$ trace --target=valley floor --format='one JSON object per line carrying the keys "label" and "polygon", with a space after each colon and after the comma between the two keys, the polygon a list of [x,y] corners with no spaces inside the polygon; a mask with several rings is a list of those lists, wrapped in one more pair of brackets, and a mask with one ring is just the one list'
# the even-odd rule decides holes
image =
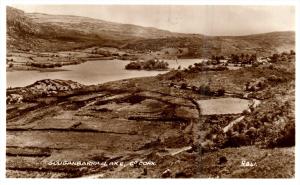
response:
{"label": "valley floor", "polygon": [[[281,132],[286,131],[286,126],[294,125],[294,70],[293,65],[279,64],[274,68],[269,67],[245,68],[232,71],[215,71],[192,73],[180,71],[174,71],[154,77],[147,77],[124,80],[97,85],[85,86],[72,81],[54,80],[43,80],[27,87],[7,89],[7,152],[6,173],[7,177],[36,177],[59,178],[75,177],[94,178],[169,178],[238,178],[294,178],[294,166],[295,162],[294,145],[279,143],[290,136]],[[201,100],[225,97],[235,97],[247,99],[259,99],[262,103],[249,112],[245,113],[214,115],[202,115],[200,107],[196,100]],[[204,84],[210,84],[210,91],[216,92],[222,87],[226,93],[219,96],[209,96],[193,91],[192,86],[200,86]],[[253,92],[246,92],[244,87],[247,82],[258,80],[265,76],[265,87]],[[232,134],[220,132],[224,127],[241,115],[245,117],[239,128],[230,127]],[[95,165],[72,165],[68,162],[86,162],[97,161]],[[270,130],[277,131],[284,135],[278,139]],[[250,134],[255,127],[255,138]],[[275,143],[270,144],[270,140],[279,140]],[[182,83],[186,83],[188,87],[182,87]],[[272,79],[278,80],[281,82],[273,82]]]}

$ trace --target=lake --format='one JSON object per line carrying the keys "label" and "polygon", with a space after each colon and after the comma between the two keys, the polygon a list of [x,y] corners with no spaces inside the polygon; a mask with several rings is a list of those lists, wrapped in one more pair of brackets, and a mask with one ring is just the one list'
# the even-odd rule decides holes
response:
{"label": "lake", "polygon": [[[44,72],[36,71],[11,71],[7,72],[7,87],[21,87],[29,85],[39,80],[46,79],[53,79],[72,80],[80,83],[86,85],[98,84],[118,80],[138,77],[155,76],[159,74],[165,73],[168,71],[161,71],[129,70],[125,70],[125,65],[131,62],[130,61],[116,60],[100,60],[98,61],[88,61],[84,63],[76,65],[72,65],[64,66],[59,68],[67,71]],[[201,59],[180,59],[176,61],[174,60],[164,60],[169,63],[169,67],[177,69],[179,65],[183,68],[187,68],[189,65],[193,65],[195,63],[201,62]]]}
{"label": "lake", "polygon": [[201,100],[197,101],[200,107],[202,116],[203,115],[209,115],[228,114],[239,114],[243,112],[244,110],[248,110],[250,105],[253,103],[251,100],[242,99],[238,98],[233,98],[229,97],[227,98],[221,98],[205,100]]}

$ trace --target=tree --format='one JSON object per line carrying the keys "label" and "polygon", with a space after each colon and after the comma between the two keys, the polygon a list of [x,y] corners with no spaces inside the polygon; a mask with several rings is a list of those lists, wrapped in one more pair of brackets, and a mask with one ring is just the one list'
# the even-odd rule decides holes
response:
{"label": "tree", "polygon": [[234,54],[231,54],[231,57],[232,63],[236,64],[239,63],[239,56]]}
{"label": "tree", "polygon": [[290,50],[290,55],[295,55],[295,51],[294,50]]}
{"label": "tree", "polygon": [[216,61],[218,65],[220,62],[220,57],[216,56]]}
{"label": "tree", "polygon": [[239,58],[239,62],[243,62],[245,60],[245,56],[244,53],[242,53]]}
{"label": "tree", "polygon": [[223,88],[221,88],[217,90],[216,95],[217,96],[223,96],[225,93],[225,89]]}
{"label": "tree", "polygon": [[209,86],[207,85],[201,85],[198,90],[199,94],[207,95],[208,96],[212,94],[212,93]]}
{"label": "tree", "polygon": [[257,58],[256,54],[252,54],[250,58],[250,64],[252,64],[256,62],[257,62]]}
{"label": "tree", "polygon": [[180,88],[183,89],[187,89],[187,84],[186,83],[182,83]]}
{"label": "tree", "polygon": [[279,57],[279,55],[277,54],[273,54],[271,58],[271,62],[274,63],[276,63],[278,61]]}
{"label": "tree", "polygon": [[245,60],[248,61],[250,57],[248,53],[245,55]]}

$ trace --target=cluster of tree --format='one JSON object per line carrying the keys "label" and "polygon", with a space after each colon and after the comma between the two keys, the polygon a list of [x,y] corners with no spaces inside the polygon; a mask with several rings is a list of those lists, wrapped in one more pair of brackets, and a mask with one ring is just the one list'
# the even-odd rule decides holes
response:
{"label": "cluster of tree", "polygon": [[125,69],[130,70],[164,70],[168,69],[169,64],[166,62],[155,59],[151,59],[144,62],[139,61],[133,62],[131,62],[125,66]]}
{"label": "cluster of tree", "polygon": [[252,64],[256,62],[257,61],[257,57],[256,54],[250,54],[252,55],[242,53],[242,54],[239,55],[235,54],[231,54],[230,56],[230,60],[229,62],[236,64],[240,63],[241,64]]}
{"label": "cluster of tree", "polygon": [[269,57],[270,58],[270,62],[273,63],[275,63],[279,61],[290,61],[294,56],[295,58],[295,52],[294,50],[290,50],[289,54],[288,52],[284,52],[280,53],[281,54],[276,53]]}
{"label": "cluster of tree", "polygon": [[[283,103],[275,102],[271,102],[271,105],[268,105],[268,108],[264,107],[263,110],[255,111],[251,114],[244,110],[243,114],[246,118],[242,121],[237,123],[230,129],[225,133],[219,128],[215,129],[211,126],[207,135],[215,135],[217,136],[214,138],[209,137],[205,139],[211,140],[211,146],[224,148],[225,147],[239,147],[241,146],[258,144],[262,146],[270,148],[277,147],[286,147],[295,145],[295,121],[293,117],[289,116],[289,111],[292,105],[287,102]],[[278,117],[282,117],[285,121],[279,124],[274,123],[279,121]]]}
{"label": "cluster of tree", "polygon": [[208,85],[201,85],[201,86],[197,88],[198,87],[193,87],[193,90],[202,95],[211,96],[224,96],[225,92],[225,89],[223,88],[221,88],[216,91],[211,90],[210,86]]}
{"label": "cluster of tree", "polygon": [[290,50],[290,55],[295,55],[296,54],[294,50]]}
{"label": "cluster of tree", "polygon": [[12,59],[6,59],[7,65],[8,63],[9,68],[13,67],[14,63],[13,65],[14,60]]}
{"label": "cluster of tree", "polygon": [[220,56],[212,55],[211,58],[211,63],[215,65],[218,64],[220,64],[220,60],[224,60],[226,58],[222,55]]}
{"label": "cluster of tree", "polygon": [[[195,92],[202,95],[211,96],[224,96],[225,92],[225,89],[224,88],[220,88],[216,91],[211,90],[210,86],[208,85],[202,85],[198,87],[196,86],[192,86],[191,89]],[[182,89],[188,89],[188,84],[186,83],[182,83],[180,87]],[[172,82],[171,86],[175,85]]]}
{"label": "cluster of tree", "polygon": [[25,65],[28,65],[33,67],[44,68],[51,68],[58,67],[62,67],[62,63],[40,63],[30,62]]}
{"label": "cluster of tree", "polygon": [[227,70],[229,69],[225,66],[208,66],[202,63],[196,63],[192,66],[191,64],[188,68],[189,69],[184,70],[187,72],[193,72],[193,73],[205,71],[222,71]]}
{"label": "cluster of tree", "polygon": [[279,54],[274,54],[270,57],[271,61],[269,62],[274,63],[275,63],[279,61]]}

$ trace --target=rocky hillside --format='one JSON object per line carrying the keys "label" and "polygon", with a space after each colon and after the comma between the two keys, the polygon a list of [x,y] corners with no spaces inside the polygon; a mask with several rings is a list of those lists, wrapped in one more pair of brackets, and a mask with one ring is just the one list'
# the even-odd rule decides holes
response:
{"label": "rocky hillside", "polygon": [[200,57],[214,55],[227,55],[233,53],[256,53],[259,55],[269,55],[276,52],[287,51],[295,48],[295,32],[276,32],[244,36],[206,36],[198,34],[190,34],[176,33],[159,29],[126,24],[115,23],[91,18],[65,15],[51,15],[35,13],[30,14],[14,8],[7,7],[7,46],[8,50],[56,51],[78,49],[84,49],[92,46],[96,46],[100,47],[107,46],[123,49],[132,49],[136,51],[146,52],[150,51],[161,51],[167,48],[182,48],[188,50],[184,57]]}
{"label": "rocky hillside", "polygon": [[277,52],[287,51],[294,50],[295,46],[295,32],[271,32],[273,33],[258,34],[254,35],[242,36],[224,36],[216,37],[204,36],[196,35],[198,36],[178,37],[171,37],[160,39],[141,39],[128,43],[124,48],[134,49],[144,51],[150,50],[157,51],[163,50],[165,48],[188,48],[188,52],[185,57],[198,57],[216,55],[229,55],[234,53],[238,54],[242,53],[255,54],[262,56],[267,56]]}
{"label": "rocky hillside", "polygon": [[79,91],[81,89],[85,86],[78,83],[70,80],[66,81],[62,80],[57,80],[46,79],[44,80],[36,81],[35,83],[28,86],[22,88],[18,88],[8,89],[7,92],[7,103],[9,104],[16,103],[20,103],[27,100],[32,100],[38,97],[42,97],[46,98],[47,96],[60,95],[66,96],[67,94],[71,94],[75,91]]}
{"label": "rocky hillside", "polygon": [[118,47],[134,39],[143,38],[160,38],[170,36],[177,36],[184,35],[154,28],[149,28],[134,25],[114,23],[90,18],[84,17],[61,15],[33,14],[29,14],[17,9],[11,7],[7,7],[7,23],[8,49],[37,50],[47,51],[58,50],[68,50],[76,48],[84,48],[96,45],[101,46],[109,46]]}
{"label": "rocky hillside", "polygon": [[93,35],[89,35],[83,34],[78,31],[74,30],[66,30],[60,26],[56,26],[48,24],[42,24],[34,22],[32,20],[27,14],[20,10],[13,8],[7,6],[7,47],[8,51],[15,50],[20,50],[27,51],[31,50],[36,51],[51,51],[68,50],[80,47],[87,47],[99,43],[103,43],[104,40]]}
{"label": "rocky hillside", "polygon": [[171,36],[184,36],[184,34],[176,33],[151,27],[145,27],[129,24],[123,24],[85,17],[66,15],[52,15],[36,13],[25,14],[36,24],[40,24],[49,25],[56,27],[57,26],[67,30],[75,30],[83,34],[94,34],[99,36],[106,37],[117,40],[122,40],[134,38],[161,38]]}

